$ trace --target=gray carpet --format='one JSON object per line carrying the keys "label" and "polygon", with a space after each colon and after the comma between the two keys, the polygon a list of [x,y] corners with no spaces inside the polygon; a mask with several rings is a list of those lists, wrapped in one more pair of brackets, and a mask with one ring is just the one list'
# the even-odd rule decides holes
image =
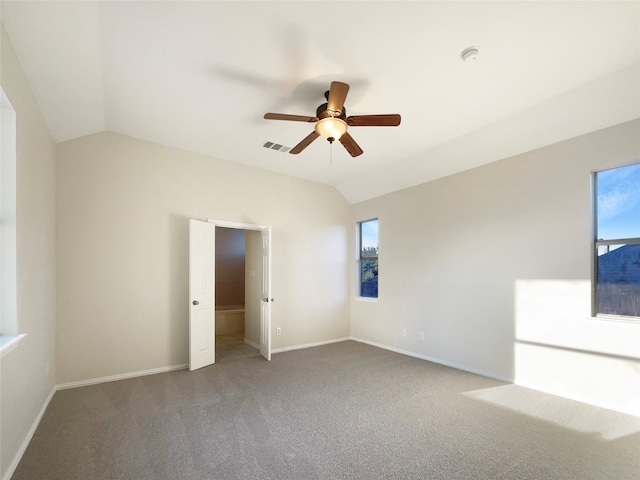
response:
{"label": "gray carpet", "polygon": [[12,480],[193,479],[387,479],[598,480],[640,479],[640,419],[511,385],[354,342],[345,342],[275,355],[271,364],[259,357],[233,359],[195,372],[179,371],[56,392]]}

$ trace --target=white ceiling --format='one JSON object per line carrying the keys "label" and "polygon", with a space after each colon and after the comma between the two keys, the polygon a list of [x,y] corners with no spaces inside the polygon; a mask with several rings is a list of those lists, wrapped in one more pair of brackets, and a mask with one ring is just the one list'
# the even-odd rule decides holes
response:
{"label": "white ceiling", "polygon": [[[322,2],[116,1],[30,2],[1,1],[2,19],[56,143],[107,130],[175,147],[336,186],[351,204],[594,130],[640,117],[640,2],[589,1],[585,2],[444,2]],[[354,160],[340,145],[318,140],[297,156],[262,148],[265,139],[293,147],[312,130],[313,124],[263,120],[265,112],[313,115],[332,79],[352,85],[345,104],[348,114],[401,113],[400,127],[352,127],[349,131],[365,152]],[[480,46],[480,57],[468,65],[460,59],[461,50],[472,45]]]}

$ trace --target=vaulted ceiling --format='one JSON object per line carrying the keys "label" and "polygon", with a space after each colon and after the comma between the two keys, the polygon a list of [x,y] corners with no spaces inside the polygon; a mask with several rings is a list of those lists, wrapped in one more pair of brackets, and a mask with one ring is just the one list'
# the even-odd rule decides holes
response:
{"label": "vaulted ceiling", "polygon": [[[572,137],[640,117],[640,2],[591,1],[429,2],[374,1],[356,2],[86,1],[1,2],[1,17],[56,143],[106,130],[336,186],[351,204]],[[313,124],[263,120],[266,111],[312,116],[333,79],[351,84],[345,105],[348,114],[401,113],[400,127],[353,127],[349,130],[365,153],[352,159],[338,142],[331,146],[320,138],[298,156],[263,148],[265,140],[292,147],[313,130]],[[468,46],[480,47],[477,60],[465,64],[459,54]]]}

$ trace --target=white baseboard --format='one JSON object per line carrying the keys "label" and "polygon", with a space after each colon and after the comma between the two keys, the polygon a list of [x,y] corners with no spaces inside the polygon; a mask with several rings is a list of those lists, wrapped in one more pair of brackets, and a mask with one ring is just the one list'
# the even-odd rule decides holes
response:
{"label": "white baseboard", "polygon": [[[56,385],[49,395],[37,417],[34,421],[13,461],[5,473],[2,480],[10,480],[37,428],[55,392],[61,390],[80,387],[149,375],[168,372],[188,368],[188,363],[171,366],[139,371],[61,384]],[[508,383],[513,383],[513,379],[511,379],[455,363],[378,343],[355,337],[344,337],[335,339],[272,349],[272,354],[315,347],[319,346],[351,340],[398,353],[476,374],[495,379]],[[245,343],[259,349],[259,345],[245,338]]]}
{"label": "white baseboard", "polygon": [[298,345],[284,347],[276,349],[272,349],[271,352],[273,354],[281,353],[289,351],[309,348],[335,343],[351,340],[351,337],[344,337],[330,340]]}
{"label": "white baseboard", "polygon": [[246,338],[244,339],[244,343],[245,343],[259,350],[260,350],[260,345],[257,343],[250,340]]}
{"label": "white baseboard", "polygon": [[355,337],[350,337],[351,340],[366,344],[373,346],[405,355],[417,358],[449,367],[475,374],[502,381],[506,383],[512,383],[515,381],[512,379],[474,368],[437,358],[385,345]]}
{"label": "white baseboard", "polygon": [[45,412],[57,389],[54,387],[49,394],[33,423],[26,435],[21,445],[9,467],[2,478],[2,480],[10,480],[16,469],[36,431]]}
{"label": "white baseboard", "polygon": [[177,365],[146,370],[126,373],[103,377],[60,384],[56,385],[56,390],[61,390],[109,382],[143,376],[150,375],[184,369],[188,367],[188,364],[181,364]]}

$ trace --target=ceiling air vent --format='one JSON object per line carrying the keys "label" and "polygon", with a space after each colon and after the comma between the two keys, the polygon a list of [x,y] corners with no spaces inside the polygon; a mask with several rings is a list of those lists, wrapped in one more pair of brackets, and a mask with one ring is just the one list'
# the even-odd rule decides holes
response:
{"label": "ceiling air vent", "polygon": [[274,142],[266,141],[263,143],[263,147],[269,149],[274,150],[285,153],[289,152],[290,149],[291,151],[291,147],[285,146]]}

